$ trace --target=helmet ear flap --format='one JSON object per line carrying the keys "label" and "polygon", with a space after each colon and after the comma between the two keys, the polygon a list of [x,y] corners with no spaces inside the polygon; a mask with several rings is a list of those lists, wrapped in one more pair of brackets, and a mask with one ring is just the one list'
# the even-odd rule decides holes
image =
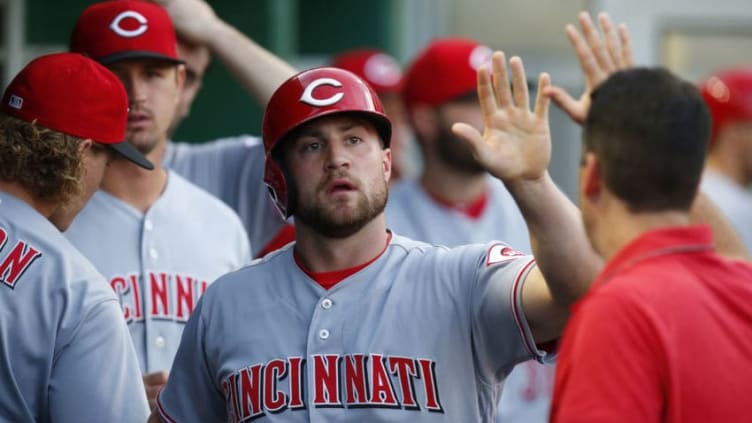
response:
{"label": "helmet ear flap", "polygon": [[288,186],[284,173],[275,159],[267,153],[264,178],[264,182],[267,186],[270,195],[277,210],[284,219],[288,218],[292,212],[288,200],[289,197]]}

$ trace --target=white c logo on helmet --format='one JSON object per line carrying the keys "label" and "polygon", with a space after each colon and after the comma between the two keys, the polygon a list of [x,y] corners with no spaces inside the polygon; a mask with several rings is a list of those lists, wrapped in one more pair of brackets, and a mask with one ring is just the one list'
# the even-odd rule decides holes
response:
{"label": "white c logo on helmet", "polygon": [[342,83],[336,79],[330,78],[321,78],[314,81],[308,85],[301,96],[300,101],[317,107],[328,106],[335,104],[341,100],[344,97],[344,93],[340,92],[328,98],[320,99],[313,97],[313,91],[320,86],[325,85],[336,87],[342,87]]}
{"label": "white c logo on helmet", "polygon": [[[132,38],[143,34],[147,29],[147,19],[141,14],[135,11],[128,10],[121,13],[112,21],[110,27],[114,32],[123,37]],[[128,18],[133,18],[140,24],[139,27],[133,30],[126,30],[121,27],[121,22]]]}

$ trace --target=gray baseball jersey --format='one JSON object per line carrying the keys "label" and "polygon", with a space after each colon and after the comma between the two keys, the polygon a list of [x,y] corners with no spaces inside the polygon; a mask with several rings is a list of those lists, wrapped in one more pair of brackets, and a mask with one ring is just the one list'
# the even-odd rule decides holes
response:
{"label": "gray baseball jersey", "polygon": [[752,192],[736,183],[727,176],[719,172],[712,169],[707,169],[703,174],[701,188],[723,212],[732,224],[743,241],[748,250],[752,252]]}
{"label": "gray baseball jersey", "polygon": [[395,235],[381,257],[326,291],[297,266],[290,245],[237,272],[225,276],[209,288],[187,326],[168,383],[159,395],[158,406],[163,420],[170,422],[247,421],[264,416],[269,422],[332,421],[449,422],[492,422],[503,379],[515,363],[533,357],[543,360],[547,355],[537,349],[521,307],[521,287],[535,260],[499,243],[481,244],[451,249],[432,246]]}
{"label": "gray baseball jersey", "polygon": [[239,136],[198,144],[177,143],[169,142],[166,149],[163,164],[220,199],[232,208],[240,217],[247,232],[252,248],[252,253],[254,257],[271,241],[285,223],[270,199],[267,187],[263,182],[264,162],[264,150],[260,139],[252,136]]}
{"label": "gray baseball jersey", "polygon": [[[500,181],[489,176],[487,204],[479,217],[472,218],[463,213],[439,204],[428,195],[417,180],[407,180],[399,182],[391,188],[386,213],[388,226],[395,231],[411,238],[438,245],[455,246],[500,239],[522,252],[531,252],[530,242],[526,224],[512,197]],[[517,365],[505,381],[498,416],[498,422],[548,422],[555,367],[542,365],[534,360]]]}
{"label": "gray baseball jersey", "polygon": [[48,220],[27,204],[5,192],[0,195],[0,311],[0,420],[8,422],[36,421],[75,422],[87,421],[144,422],[148,415],[148,408],[135,352],[115,296],[93,265],[79,253]]}
{"label": "gray baseball jersey", "polygon": [[250,262],[250,253],[247,237],[238,216],[219,200],[170,171],[166,188],[160,197],[145,214],[102,190],[96,193],[65,234],[97,268],[104,275],[119,298],[138,355],[142,371],[148,373],[170,368],[182,331],[200,296],[215,279]]}

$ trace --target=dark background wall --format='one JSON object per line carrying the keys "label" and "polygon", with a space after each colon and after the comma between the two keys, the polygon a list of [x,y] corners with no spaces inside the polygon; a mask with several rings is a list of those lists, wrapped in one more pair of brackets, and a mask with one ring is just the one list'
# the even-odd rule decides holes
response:
{"label": "dark background wall", "polygon": [[[395,38],[391,35],[390,22],[395,0],[375,1],[331,0],[210,0],[210,4],[218,15],[263,46],[295,64],[319,60],[325,60],[337,51],[362,46],[372,46],[392,52],[389,43]],[[191,115],[182,125],[174,138],[180,140],[198,142],[243,133],[259,134],[263,109],[252,100],[219,62],[215,60],[207,73],[203,89],[194,103]],[[70,33],[78,16],[93,1],[75,0],[54,1],[50,0],[28,0],[26,16],[26,43],[34,45],[67,45]]]}

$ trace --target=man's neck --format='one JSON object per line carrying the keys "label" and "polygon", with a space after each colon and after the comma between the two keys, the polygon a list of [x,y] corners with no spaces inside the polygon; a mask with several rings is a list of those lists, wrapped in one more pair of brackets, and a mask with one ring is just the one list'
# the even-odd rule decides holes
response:
{"label": "man's neck", "polygon": [[49,202],[38,199],[22,186],[16,182],[12,182],[0,181],[0,191],[9,194],[18,199],[26,203],[42,215],[49,219],[58,207],[58,206],[49,203]]}
{"label": "man's neck", "polygon": [[610,261],[614,255],[635,239],[647,232],[662,228],[682,226],[688,226],[690,222],[688,211],[675,210],[656,212],[650,212],[634,213],[629,211],[624,204],[620,202],[608,208],[599,220],[597,232],[595,239],[596,248],[606,261]]}
{"label": "man's neck", "polygon": [[154,170],[146,170],[124,159],[114,161],[107,169],[100,188],[104,191],[143,212],[147,211],[161,195],[167,183],[167,171],[160,165],[164,154],[165,143],[163,142],[146,156],[154,165]]}
{"label": "man's neck", "polygon": [[388,238],[384,216],[383,212],[356,233],[346,238],[330,238],[318,233],[315,229],[303,224],[299,220],[295,221],[296,233],[296,242],[295,249],[297,257],[306,268],[313,272],[319,273],[351,268],[367,262],[380,254],[383,250]]}

